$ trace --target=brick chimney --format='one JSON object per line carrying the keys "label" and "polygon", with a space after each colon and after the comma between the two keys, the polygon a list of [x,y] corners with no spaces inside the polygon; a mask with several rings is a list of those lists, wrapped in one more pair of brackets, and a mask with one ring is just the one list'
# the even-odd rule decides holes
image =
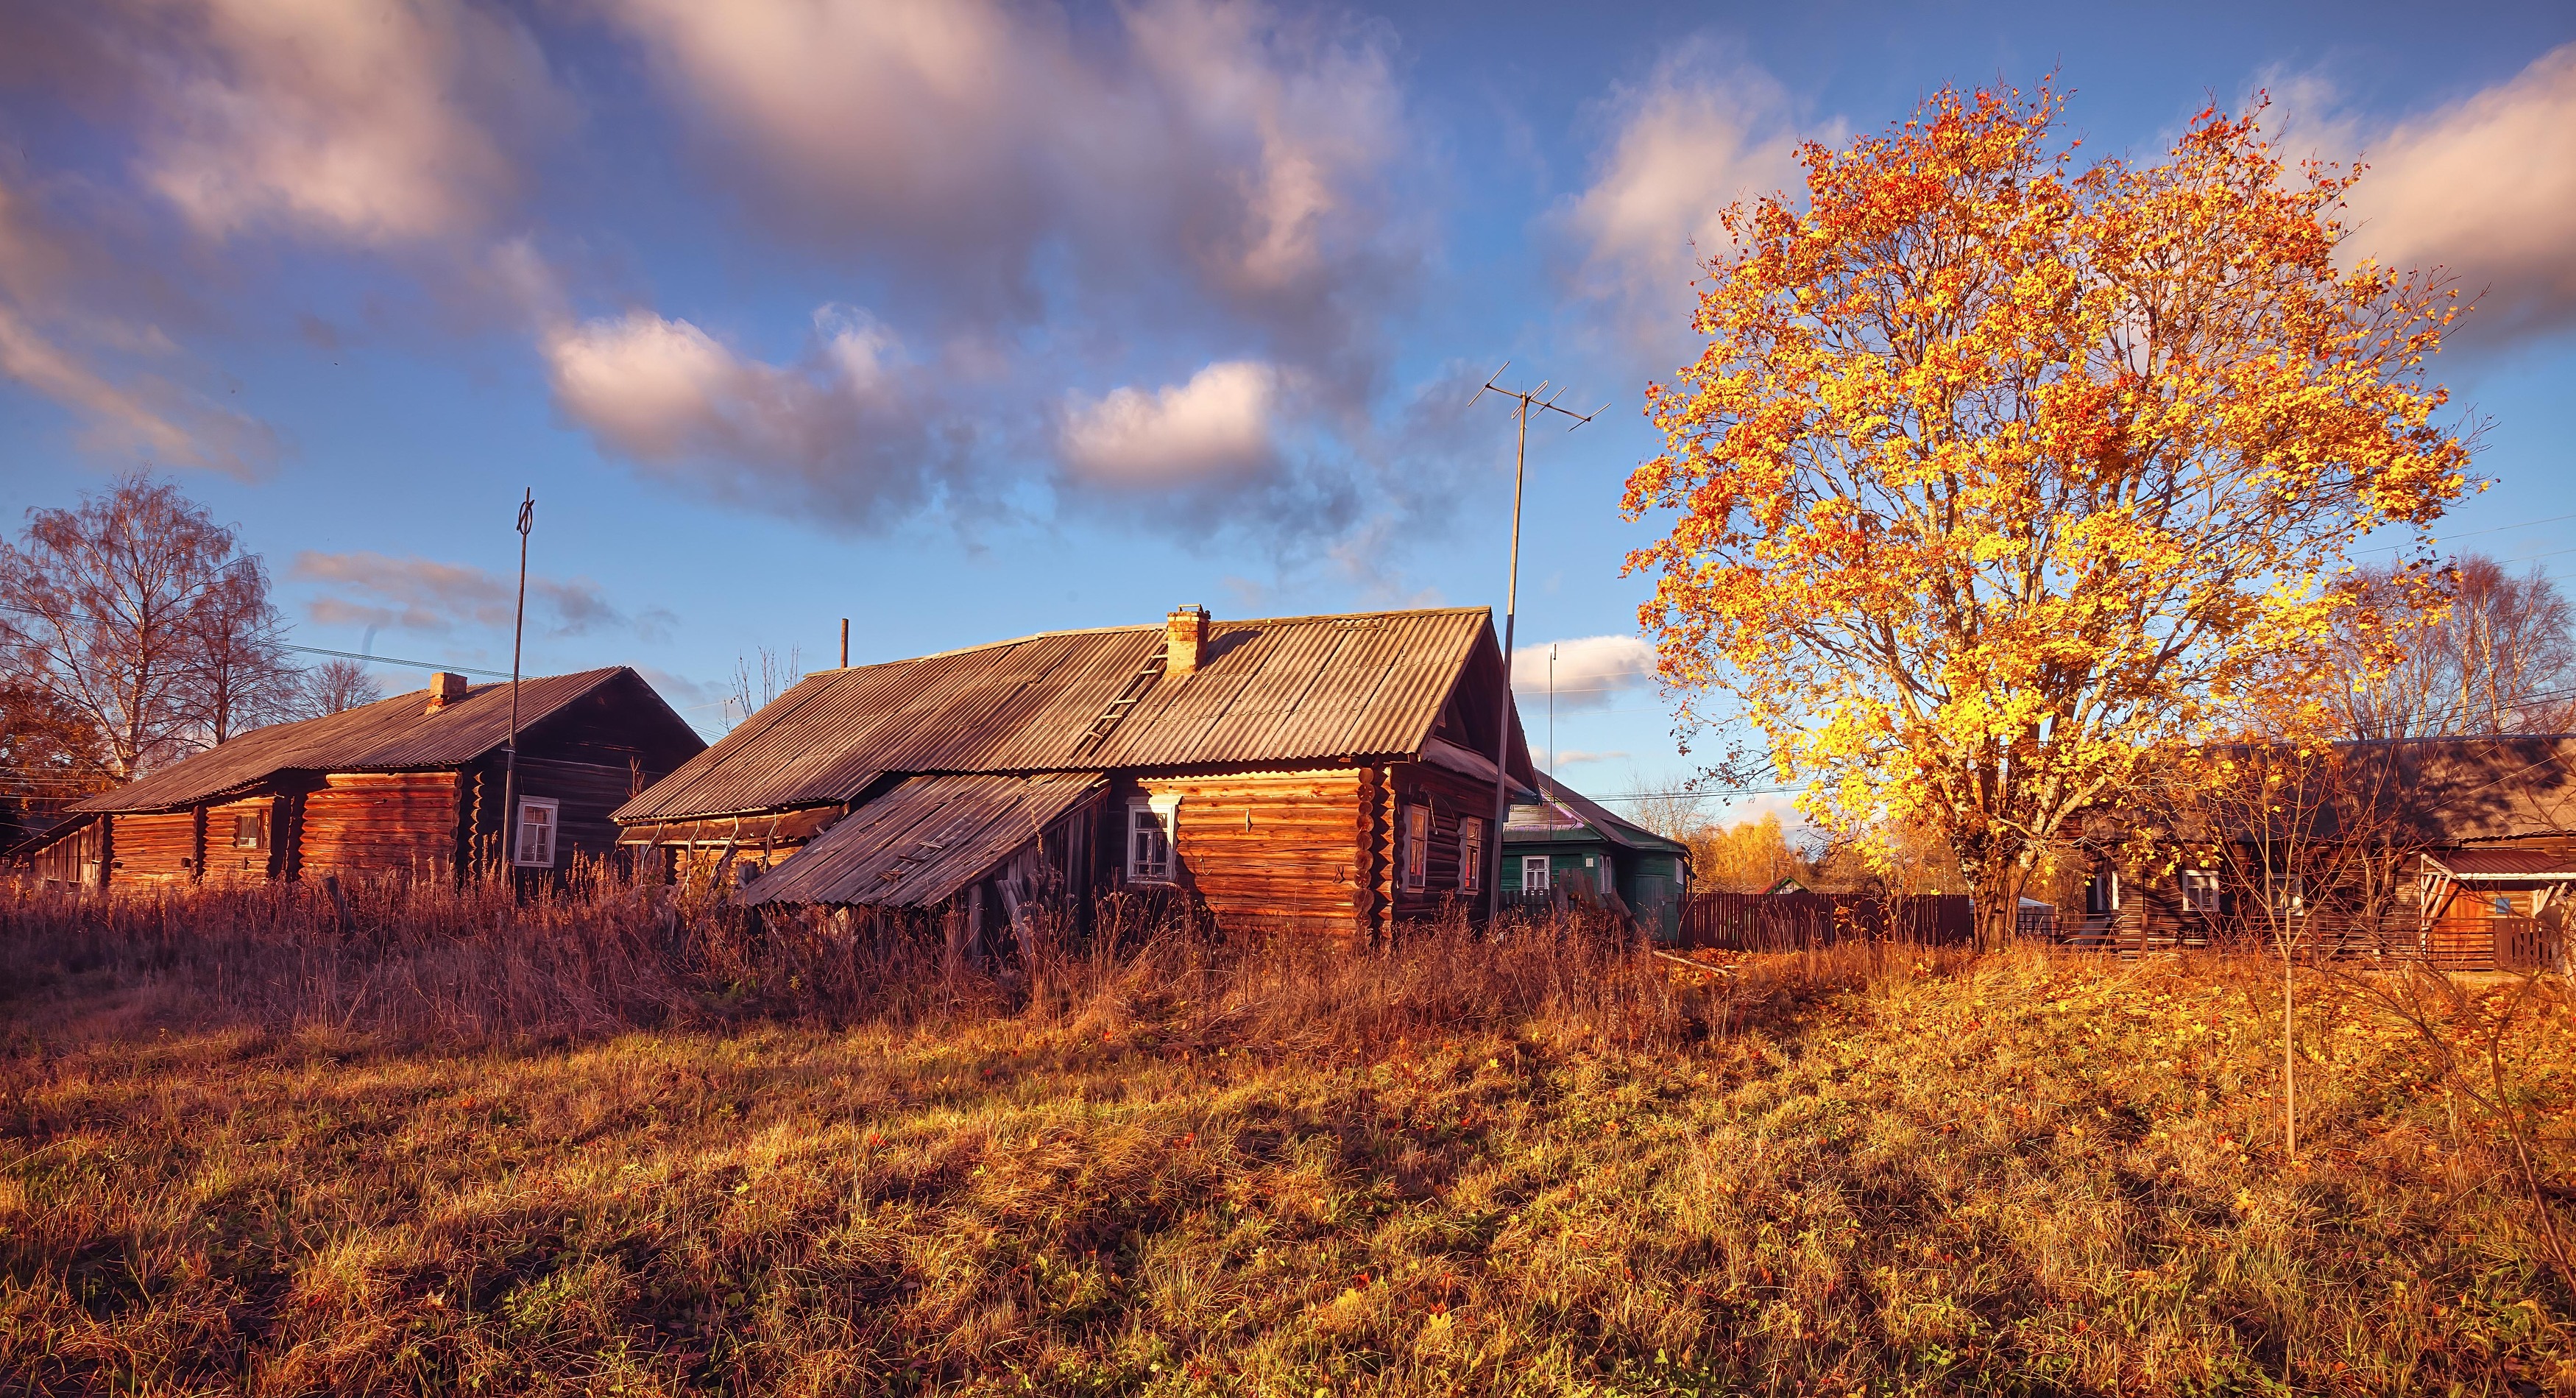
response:
{"label": "brick chimney", "polygon": [[1209,612],[1202,606],[1184,606],[1169,613],[1167,620],[1166,674],[1176,677],[1189,676],[1198,668],[1208,638]]}
{"label": "brick chimney", "polygon": [[468,682],[464,675],[450,672],[435,672],[431,678],[429,688],[430,697],[424,713],[436,713],[451,703],[466,697]]}

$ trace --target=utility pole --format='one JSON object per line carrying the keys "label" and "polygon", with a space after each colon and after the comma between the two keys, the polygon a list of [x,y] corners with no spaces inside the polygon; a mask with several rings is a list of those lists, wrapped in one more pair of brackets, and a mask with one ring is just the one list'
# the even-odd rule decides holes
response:
{"label": "utility pole", "polygon": [[1573,420],[1569,433],[1590,421],[1609,404],[1591,414],[1577,414],[1553,401],[1564,392],[1541,399],[1548,386],[1547,380],[1523,391],[1502,389],[1494,380],[1510,366],[1508,361],[1479,390],[1470,407],[1488,392],[1515,400],[1516,431],[1515,477],[1502,656],[1504,685],[1495,741],[1494,764],[1497,770],[1489,842],[1491,848],[1487,903],[1489,924],[1498,917],[1503,849],[1503,830],[1507,814],[1508,775],[1506,766],[1513,705],[1511,675],[1515,639],[1517,578],[1526,458],[1527,420],[1532,410],[1557,413]]}
{"label": "utility pole", "polygon": [[849,668],[849,643],[850,623],[848,618],[844,617],[840,621],[839,668],[845,669]]}
{"label": "utility pole", "polygon": [[518,511],[516,527],[521,539],[517,599],[514,623],[513,664],[511,680],[509,729],[505,755],[505,773],[502,818],[504,828],[503,849],[505,861],[515,868],[520,834],[517,821],[515,786],[516,738],[520,715],[519,698],[528,543],[533,521],[533,493],[530,487]]}
{"label": "utility pole", "polygon": [[1551,642],[1548,660],[1548,753],[1547,774],[1552,778],[1557,755],[1554,733],[1554,704],[1555,692],[1554,677],[1558,650],[1557,643]]}

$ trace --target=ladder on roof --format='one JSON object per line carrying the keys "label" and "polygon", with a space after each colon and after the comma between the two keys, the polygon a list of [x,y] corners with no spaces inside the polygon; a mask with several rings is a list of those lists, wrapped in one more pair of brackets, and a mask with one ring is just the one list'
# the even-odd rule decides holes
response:
{"label": "ladder on roof", "polygon": [[1073,754],[1076,759],[1087,757],[1101,746],[1150,689],[1157,678],[1165,671],[1169,655],[1167,647],[1149,657],[1121,691],[1092,722],[1076,745]]}

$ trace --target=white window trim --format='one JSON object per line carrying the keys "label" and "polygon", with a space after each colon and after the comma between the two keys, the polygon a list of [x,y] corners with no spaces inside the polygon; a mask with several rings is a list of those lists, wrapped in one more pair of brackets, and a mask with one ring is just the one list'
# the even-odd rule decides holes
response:
{"label": "white window trim", "polygon": [[2214,915],[2220,911],[2220,896],[2217,873],[2211,870],[2188,869],[2181,872],[2185,909],[2190,912]]}
{"label": "white window trim", "polygon": [[[1521,859],[1521,887],[1523,893],[1544,892],[1552,887],[1552,857],[1547,855],[1523,855]],[[1538,876],[1537,881],[1533,884],[1531,877],[1534,866]]]}
{"label": "white window trim", "polygon": [[[1177,809],[1182,799],[1179,794],[1161,794],[1130,803],[1122,833],[1124,864],[1127,880],[1134,883],[1167,884],[1176,882],[1177,845],[1176,837]],[[1137,831],[1136,816],[1139,811],[1151,813],[1163,834],[1163,869],[1159,872],[1149,872],[1140,867],[1135,838]]]}
{"label": "white window trim", "polygon": [[[560,800],[555,798],[520,796],[512,825],[512,864],[516,867],[555,868],[560,855]],[[525,846],[526,826],[525,813],[533,809],[544,809],[547,813],[545,858],[532,858]]]}
{"label": "white window trim", "polygon": [[[1400,815],[1399,854],[1402,891],[1413,893],[1426,891],[1428,882],[1429,849],[1433,824],[1430,807],[1419,803],[1402,806]],[[1418,820],[1420,833],[1417,837],[1415,826]]]}

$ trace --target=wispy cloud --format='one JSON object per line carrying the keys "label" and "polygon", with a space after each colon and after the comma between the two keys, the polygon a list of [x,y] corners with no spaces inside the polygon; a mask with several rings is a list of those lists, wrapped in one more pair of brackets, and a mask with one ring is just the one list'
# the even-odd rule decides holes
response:
{"label": "wispy cloud", "polygon": [[134,94],[147,110],[140,176],[200,229],[217,237],[267,225],[365,244],[401,242],[473,232],[510,201],[523,183],[512,142],[555,135],[571,120],[534,39],[514,19],[459,0],[421,0],[399,5],[280,4],[272,0],[194,0],[165,6],[109,5],[136,21],[125,40],[142,47]]}
{"label": "wispy cloud", "polygon": [[[474,566],[417,557],[396,557],[370,552],[326,553],[307,551],[296,556],[290,576],[318,587],[307,613],[318,624],[395,628],[440,636],[471,626],[507,631],[514,619],[516,579]],[[666,610],[652,607],[632,615],[610,602],[599,584],[587,578],[559,579],[531,575],[527,583],[532,614],[549,635],[568,636],[629,629],[648,640],[666,638],[677,619]]]}
{"label": "wispy cloud", "polygon": [[2268,76],[2283,108],[2281,144],[2291,154],[2361,161],[2366,167],[2352,195],[2350,250],[2399,268],[2444,268],[2477,303],[2460,334],[2461,343],[2497,345],[2564,330],[2576,319],[2576,155],[2576,43],[2554,49],[2505,82],[2395,122],[2369,119],[2344,107],[2331,81],[2316,73]]}
{"label": "wispy cloud", "polygon": [[1210,317],[1333,380],[1364,385],[1379,354],[1372,330],[1420,256],[1388,174],[1408,153],[1403,105],[1377,26],[1282,15],[1260,5],[1164,0],[1117,8],[1107,29],[1078,38],[1062,10],[981,0],[893,0],[843,7],[774,0],[709,6],[689,0],[603,0],[602,10],[639,45],[667,91],[687,109],[708,172],[737,190],[761,231],[836,255],[861,247],[963,324],[1024,325],[1067,305],[1116,305],[1126,324],[1207,325]]}
{"label": "wispy cloud", "polygon": [[139,316],[134,276],[95,239],[63,226],[45,208],[23,172],[0,160],[0,374],[65,407],[81,422],[80,444],[94,453],[127,463],[215,469],[240,477],[254,477],[281,453],[281,440],[273,428],[253,417],[218,405],[174,377],[190,368],[168,335],[148,317]]}
{"label": "wispy cloud", "polygon": [[1695,300],[1691,284],[1700,264],[1730,247],[1722,217],[1729,206],[1765,193],[1803,187],[1790,96],[1767,72],[1705,40],[1672,50],[1642,82],[1616,86],[1599,112],[1608,130],[1587,188],[1551,209],[1548,220],[1573,253],[1572,289],[1599,307],[1629,351],[1654,358],[1685,342]]}

